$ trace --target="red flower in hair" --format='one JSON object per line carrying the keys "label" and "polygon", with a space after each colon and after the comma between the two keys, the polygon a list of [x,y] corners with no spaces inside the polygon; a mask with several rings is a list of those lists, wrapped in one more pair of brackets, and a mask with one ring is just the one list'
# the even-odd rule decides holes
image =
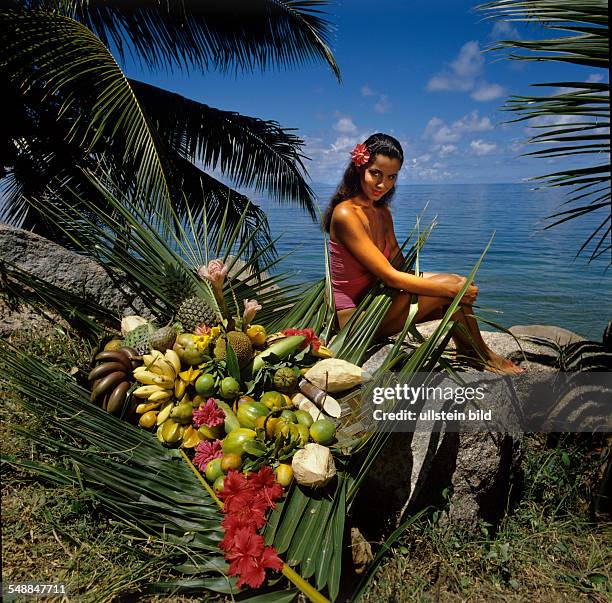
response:
{"label": "red flower in hair", "polygon": [[364,144],[357,144],[351,153],[351,157],[353,164],[359,167],[367,163],[370,159],[370,154],[367,148]]}

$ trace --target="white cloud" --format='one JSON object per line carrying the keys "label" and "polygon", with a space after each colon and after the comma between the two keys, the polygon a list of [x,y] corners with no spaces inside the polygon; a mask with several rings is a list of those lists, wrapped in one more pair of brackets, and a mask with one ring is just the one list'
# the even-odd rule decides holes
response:
{"label": "white cloud", "polygon": [[475,139],[470,142],[470,147],[475,155],[482,156],[491,154],[497,150],[497,144],[493,143],[487,142],[481,139]]}
{"label": "white cloud", "polygon": [[357,128],[351,119],[347,117],[342,117],[334,124],[333,129],[339,132],[344,133],[353,133],[357,131]]}
{"label": "white cloud", "polygon": [[359,137],[343,136],[339,136],[331,145],[330,150],[334,152],[352,149],[353,146],[359,142]]}
{"label": "white cloud", "polygon": [[603,81],[604,77],[602,74],[598,73],[593,73],[592,75],[591,73],[587,79],[588,84],[589,83],[598,83],[602,81]]}
{"label": "white cloud", "polygon": [[489,37],[495,40],[506,39],[515,39],[513,40],[522,39],[518,31],[515,26],[508,22],[504,21],[497,21],[494,25],[490,34],[489,33]]}
{"label": "white cloud", "polygon": [[377,113],[386,113],[390,110],[391,104],[389,101],[388,96],[373,89],[367,84],[361,87],[361,92],[362,96],[367,97],[374,96],[378,98],[373,107]]}
{"label": "white cloud", "polygon": [[490,84],[483,81],[477,85],[477,86],[470,95],[472,99],[480,102],[484,102],[496,99],[504,95],[504,88],[497,84]]}
{"label": "white cloud", "polygon": [[387,113],[390,108],[390,103],[388,99],[387,95],[381,94],[378,101],[374,106],[374,110],[379,113]]}
{"label": "white cloud", "polygon": [[485,116],[481,117],[478,111],[474,110],[468,114],[448,125],[438,117],[433,117],[428,123],[422,136],[426,139],[431,139],[436,145],[444,145],[458,141],[464,133],[489,131],[493,129],[493,125],[489,117]]}
{"label": "white cloud", "polygon": [[445,144],[440,147],[439,152],[439,156],[442,157],[446,157],[450,155],[455,154],[457,151],[457,146],[456,146],[452,144]]}
{"label": "white cloud", "polygon": [[427,91],[450,91],[471,92],[471,97],[478,102],[486,102],[502,96],[504,91],[500,85],[486,82],[481,78],[484,72],[485,60],[478,41],[473,40],[465,43],[460,50],[458,55],[450,64],[450,68],[434,75],[428,82]]}

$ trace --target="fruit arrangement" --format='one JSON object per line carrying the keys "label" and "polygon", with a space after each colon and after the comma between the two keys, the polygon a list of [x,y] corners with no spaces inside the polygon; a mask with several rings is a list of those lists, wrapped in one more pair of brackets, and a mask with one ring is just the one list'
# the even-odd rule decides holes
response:
{"label": "fruit arrangement", "polygon": [[[110,413],[131,421],[142,429],[149,430],[166,447],[181,448],[220,499],[232,500],[234,486],[271,488],[277,483],[279,496],[295,479],[301,486],[322,488],[335,476],[334,453],[337,425],[343,408],[330,393],[341,393],[359,386],[367,377],[359,367],[335,358],[311,329],[289,329],[268,335],[264,325],[252,323],[259,306],[255,300],[245,300],[243,317],[227,317],[227,307],[218,281],[210,280],[221,314],[202,298],[190,297],[180,304],[172,321],[161,328],[139,316],[125,317],[122,323],[122,339],[113,339],[96,358],[97,364],[89,375],[92,386],[91,400]],[[262,548],[261,567],[257,574],[261,579],[267,566],[265,560],[274,552]],[[232,532],[226,532],[228,560],[233,555]],[[257,532],[263,525],[259,522],[250,537],[260,538]],[[252,580],[239,576],[244,584],[255,585]],[[229,516],[238,517],[241,511],[235,507]],[[258,498],[253,488],[253,501]]]}

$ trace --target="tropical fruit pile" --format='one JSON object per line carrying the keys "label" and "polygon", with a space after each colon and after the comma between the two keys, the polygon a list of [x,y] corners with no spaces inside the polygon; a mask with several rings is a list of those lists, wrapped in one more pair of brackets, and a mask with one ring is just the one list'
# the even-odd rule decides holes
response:
{"label": "tropical fruit pile", "polygon": [[[91,372],[92,396],[107,410],[152,431],[163,445],[193,450],[195,463],[217,491],[222,491],[225,474],[231,470],[254,472],[265,466],[273,467],[279,484],[287,487],[295,474],[302,484],[321,486],[334,476],[329,467],[332,455],[326,456],[321,476],[313,476],[314,451],[335,444],[336,420],[340,415],[340,404],[328,393],[343,391],[359,385],[363,378],[361,368],[333,357],[311,329],[291,329],[268,335],[264,326],[244,322],[242,330],[225,328],[204,300],[190,298],[181,305],[172,324],[158,329],[140,316],[124,319],[124,339],[112,340],[96,358],[99,363]],[[304,463],[311,468],[307,471],[302,470]]]}

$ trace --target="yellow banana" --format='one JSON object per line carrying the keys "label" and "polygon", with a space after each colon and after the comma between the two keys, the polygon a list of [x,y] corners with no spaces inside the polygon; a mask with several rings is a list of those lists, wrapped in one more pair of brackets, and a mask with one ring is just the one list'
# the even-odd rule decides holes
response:
{"label": "yellow banana", "polygon": [[140,369],[135,369],[134,374],[135,379],[145,385],[158,385],[164,388],[172,388],[174,385],[174,378],[167,377],[166,375],[157,374],[150,371],[143,367],[138,368]]}
{"label": "yellow banana", "polygon": [[162,401],[155,402],[142,403],[137,406],[135,412],[138,414],[143,414],[150,411],[158,408],[162,403]]}
{"label": "yellow banana", "polygon": [[174,406],[173,402],[169,401],[164,405],[162,409],[159,413],[157,417],[157,422],[156,420],[158,426],[165,422],[169,417]]}
{"label": "yellow banana", "polygon": [[148,354],[145,354],[141,356],[145,367],[147,367],[154,362],[154,358],[152,355]]}
{"label": "yellow banana", "polygon": [[165,389],[160,391],[155,392],[148,397],[149,402],[162,402],[167,400],[171,398],[174,392],[170,389]]}
{"label": "yellow banana", "polygon": [[165,353],[165,358],[173,367],[176,374],[180,373],[181,367],[181,361],[179,355],[175,351],[171,349],[167,349]]}
{"label": "yellow banana", "polygon": [[160,391],[164,391],[164,388],[158,385],[144,385],[134,390],[133,395],[143,398],[147,398],[155,392]]}

